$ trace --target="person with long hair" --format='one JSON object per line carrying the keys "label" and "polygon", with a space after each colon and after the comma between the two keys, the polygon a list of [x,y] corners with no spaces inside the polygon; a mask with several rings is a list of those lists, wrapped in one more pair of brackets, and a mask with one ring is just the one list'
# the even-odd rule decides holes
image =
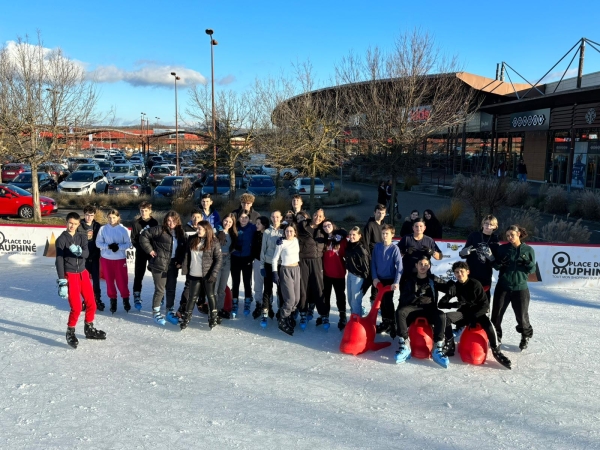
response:
{"label": "person with long hair", "polygon": [[434,213],[431,209],[424,209],[423,216],[425,223],[426,228],[424,234],[434,239],[442,239],[443,230],[440,222]]}
{"label": "person with long hair", "polygon": [[495,269],[499,270],[498,280],[494,293],[491,319],[496,331],[499,345],[502,338],[502,331],[501,324],[506,310],[510,304],[514,312],[517,323],[516,331],[521,334],[520,349],[525,350],[528,346],[529,341],[533,334],[533,329],[529,320],[529,310],[530,294],[527,283],[529,274],[535,272],[536,268],[535,252],[530,246],[521,241],[528,236],[526,229],[518,225],[510,225],[505,232],[508,243],[499,246],[497,255],[492,256]]}
{"label": "person with long hair", "polygon": [[[264,269],[261,271],[261,252],[264,235],[264,233],[270,226],[270,220],[265,216],[261,216],[255,221],[256,231],[253,237],[251,249],[253,269],[253,285],[254,291],[255,309],[252,314],[253,318],[256,319],[262,316],[263,293],[265,281],[263,273]],[[244,314],[248,315],[249,311],[244,310]]]}
{"label": "person with long hair", "polygon": [[130,301],[130,292],[128,286],[128,274],[126,256],[126,250],[131,247],[131,243],[128,230],[120,223],[120,213],[115,209],[111,209],[107,215],[108,223],[100,228],[96,241],[96,245],[100,250],[101,254],[100,263],[106,283],[107,294],[110,300],[110,311],[114,314],[117,309],[117,288],[122,296],[124,309],[127,313],[131,308]]}
{"label": "person with long hair", "polygon": [[217,309],[219,318],[230,319],[230,312],[224,309],[225,298],[227,285],[231,271],[231,253],[234,249],[237,241],[237,234],[236,219],[233,214],[228,214],[222,221],[222,229],[217,233],[217,238],[221,247],[221,267],[217,275],[216,286]]}
{"label": "person with long hair", "polygon": [[364,294],[362,287],[366,279],[370,279],[370,255],[363,241],[361,229],[355,226],[349,231],[348,238],[348,244],[346,245],[344,257],[346,268],[348,272],[346,282],[346,288],[352,314],[363,315],[362,301]]}
{"label": "person with long hair", "polygon": [[297,229],[295,223],[290,223],[285,226],[283,232],[285,238],[279,238],[277,242],[277,247],[273,256],[272,275],[273,282],[279,287],[279,292],[282,297],[282,305],[277,314],[279,329],[291,336],[294,333],[295,321],[292,316],[292,312],[296,309],[300,300],[301,276],[299,263],[300,259],[300,251],[299,242],[297,236]]}
{"label": "person with long hair", "polygon": [[253,238],[256,231],[256,225],[250,221],[250,217],[246,211],[242,211],[238,217],[238,235],[234,250],[231,254],[232,298],[233,296],[231,316],[233,318],[237,317],[238,309],[238,302],[240,281],[243,279],[245,299],[244,304],[244,313],[249,313],[252,301],[252,257],[251,250]]}
{"label": "person with long hair", "polygon": [[186,254],[182,268],[182,274],[186,276],[189,281],[189,299],[180,324],[182,330],[187,328],[192,316],[195,304],[203,291],[207,299],[209,313],[208,324],[211,329],[220,324],[215,293],[215,285],[221,266],[221,245],[214,235],[212,224],[205,219],[197,223],[197,234],[189,237],[186,247]]}
{"label": "person with long hair", "polygon": [[343,330],[347,324],[345,283],[346,273],[346,268],[344,259],[347,242],[346,238],[347,234],[346,230],[336,228],[331,220],[326,219],[321,223],[326,240],[323,256],[323,294],[316,306],[319,316],[315,322],[317,326],[322,325],[326,331],[330,327],[329,318],[331,306],[330,302],[332,290],[335,290],[336,302],[339,314],[338,329]]}
{"label": "person with long hair", "polygon": [[[144,230],[140,236],[139,242],[143,250],[150,256],[149,265],[155,285],[153,300],[153,317],[155,322],[160,325],[165,325],[166,320],[176,325],[178,321],[174,308],[177,279],[185,255],[186,239],[179,214],[172,209],[165,216],[161,225]],[[166,293],[166,299],[167,319],[161,313],[160,309],[162,300]]]}

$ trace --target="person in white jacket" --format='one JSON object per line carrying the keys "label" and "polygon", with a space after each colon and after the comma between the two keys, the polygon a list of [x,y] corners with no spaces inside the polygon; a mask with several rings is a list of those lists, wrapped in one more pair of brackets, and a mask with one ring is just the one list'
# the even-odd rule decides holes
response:
{"label": "person in white jacket", "polygon": [[279,329],[289,335],[293,335],[295,322],[291,316],[292,311],[297,308],[300,298],[300,285],[301,277],[299,263],[300,258],[299,255],[300,251],[296,225],[292,223],[287,225],[283,231],[285,237],[277,239],[277,245],[272,262],[272,275],[273,281],[279,288],[279,292],[283,299],[282,306],[278,311]]}
{"label": "person in white jacket", "polygon": [[101,256],[100,261],[107,288],[107,294],[110,300],[110,311],[114,314],[117,309],[117,287],[123,300],[123,307],[127,313],[131,308],[129,299],[130,295],[128,284],[128,274],[126,256],[126,250],[131,247],[131,243],[128,230],[120,222],[120,214],[116,209],[112,209],[107,214],[108,223],[100,228],[96,241],[96,246],[101,250]]}

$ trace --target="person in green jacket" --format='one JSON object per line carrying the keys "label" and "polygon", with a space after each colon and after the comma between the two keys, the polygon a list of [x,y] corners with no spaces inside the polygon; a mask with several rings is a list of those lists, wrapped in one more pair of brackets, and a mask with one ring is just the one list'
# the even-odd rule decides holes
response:
{"label": "person in green jacket", "polygon": [[533,329],[530,323],[528,313],[530,298],[530,294],[527,283],[529,274],[534,272],[536,268],[535,252],[531,247],[520,241],[528,236],[526,230],[518,225],[510,225],[505,232],[508,243],[499,246],[496,256],[492,263],[495,269],[499,270],[498,281],[494,293],[491,321],[496,329],[499,345],[502,338],[501,322],[509,304],[512,306],[517,323],[516,329],[522,336],[519,346],[522,351],[527,348],[529,340],[533,335]]}

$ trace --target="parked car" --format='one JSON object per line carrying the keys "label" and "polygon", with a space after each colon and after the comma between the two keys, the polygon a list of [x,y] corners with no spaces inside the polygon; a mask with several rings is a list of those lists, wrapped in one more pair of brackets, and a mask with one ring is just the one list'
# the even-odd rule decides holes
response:
{"label": "parked car", "polygon": [[134,163],[136,162],[132,163],[131,164],[138,173],[138,176],[143,177],[146,175],[146,171],[144,166],[143,163]]}
{"label": "parked car", "polygon": [[[33,197],[31,193],[14,185],[0,184],[0,216],[17,216],[28,219],[33,218]],[[47,215],[55,212],[59,209],[54,199],[40,195],[40,206],[42,215]]]}
{"label": "parked car", "polygon": [[138,163],[138,162],[143,164],[143,158],[141,154],[135,154],[131,156],[129,160],[130,163]]}
{"label": "parked car", "polygon": [[262,167],[260,166],[246,166],[246,167],[242,175],[242,186],[245,187],[249,184],[248,183],[252,177],[257,175],[261,175],[263,174]]}
{"label": "parked car", "polygon": [[148,180],[151,185],[158,185],[164,177],[171,176],[171,171],[168,167],[158,166],[153,166],[148,176]]}
{"label": "parked car", "polygon": [[247,188],[247,192],[256,196],[274,196],[277,190],[275,184],[273,180],[270,176],[264,175],[255,175],[249,180]]}
{"label": "parked car", "polygon": [[95,161],[93,159],[89,158],[69,158],[68,168],[71,172],[75,170],[80,164],[87,164],[92,163]]}
{"label": "parked car", "polygon": [[112,168],[106,176],[110,183],[113,178],[121,176],[139,176],[138,170],[136,170],[132,164],[114,164]]}
{"label": "parked car", "polygon": [[277,168],[276,168],[269,164],[264,164],[261,166],[262,172],[265,175],[273,176],[276,176],[278,172]]}
{"label": "parked car", "polygon": [[125,157],[124,157],[120,155],[118,156],[114,156],[112,159],[112,160],[114,164],[124,164],[128,163],[128,162]]}
{"label": "parked car", "polygon": [[2,173],[2,181],[5,182],[11,181],[17,176],[22,173],[31,171],[31,166],[21,163],[10,163],[3,166]]}
{"label": "parked car", "polygon": [[56,183],[60,182],[69,175],[70,172],[67,167],[59,163],[43,163],[38,166],[38,172],[45,172],[49,174],[53,178]]}
{"label": "parked car", "polygon": [[59,193],[74,195],[82,195],[100,193],[105,193],[108,187],[108,181],[101,171],[75,171],[68,176],[64,181],[59,184],[57,189]]}
{"label": "parked car", "polygon": [[138,196],[144,193],[145,189],[145,186],[140,177],[133,176],[121,176],[114,178],[108,187],[108,195],[117,195],[121,194]]}
{"label": "parked car", "polygon": [[87,171],[97,171],[101,170],[100,166],[98,164],[94,163],[92,164],[81,164],[77,166],[76,171],[82,171],[80,170]]}
{"label": "parked car", "polygon": [[93,160],[96,161],[109,161],[110,159],[110,155],[107,153],[95,153],[93,156]]}
{"label": "parked car", "polygon": [[98,161],[97,164],[98,165],[105,176],[111,171],[113,166],[113,162],[111,161]]}
{"label": "parked car", "polygon": [[160,166],[169,168],[171,172],[171,176],[178,176],[176,169],[177,169],[175,164],[162,163],[164,164],[160,164]]}
{"label": "parked car", "polygon": [[[289,187],[289,192],[291,196],[296,194],[303,195],[310,195],[311,183],[311,178],[296,178]],[[315,178],[315,184],[314,193],[317,198],[323,195],[328,195],[329,191],[320,178]]]}
{"label": "parked car", "polygon": [[159,185],[154,189],[153,196],[156,197],[172,197],[179,191],[180,191],[186,182],[189,183],[190,194],[193,187],[194,179],[189,177],[177,176],[168,176],[163,178]]}
{"label": "parked car", "polygon": [[[214,194],[214,180],[213,175],[209,175],[203,184],[201,189],[197,189],[194,193],[194,202],[199,203],[202,195],[207,194]],[[230,196],[230,179],[229,175],[217,175],[217,195],[226,196]]]}
{"label": "parked car", "polygon": [[166,163],[163,159],[162,156],[153,156],[149,158],[148,162],[148,166],[149,168],[153,168],[154,166]]}
{"label": "parked car", "polygon": [[192,177],[197,179],[201,179],[205,174],[205,170],[200,167],[185,167],[187,168],[182,168],[182,175]]}
{"label": "parked car", "polygon": [[[48,173],[44,172],[38,172],[37,174],[39,191],[51,191],[56,190],[57,184],[54,179]],[[17,186],[24,190],[31,191],[32,187],[32,172],[23,172],[13,179],[9,184]]]}
{"label": "parked car", "polygon": [[297,177],[299,173],[298,169],[292,168],[284,168],[279,171],[280,177],[281,177],[287,180],[290,179]]}

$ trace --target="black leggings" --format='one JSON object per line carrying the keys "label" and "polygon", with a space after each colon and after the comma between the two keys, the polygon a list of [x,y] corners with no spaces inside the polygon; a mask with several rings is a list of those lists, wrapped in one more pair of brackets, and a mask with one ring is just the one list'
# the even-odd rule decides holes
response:
{"label": "black leggings", "polygon": [[201,293],[205,293],[208,300],[209,311],[216,310],[215,283],[209,283],[205,277],[196,277],[188,275],[187,279],[189,282],[189,298],[186,307],[186,312],[191,315],[194,309],[194,307]]}
{"label": "black leggings", "polygon": [[443,341],[446,327],[446,314],[434,306],[428,307],[409,305],[404,306],[399,306],[396,312],[396,322],[398,335],[406,339],[408,338],[408,326],[420,317],[425,317],[433,328],[434,340],[436,342]]}
{"label": "black leggings", "polygon": [[299,307],[300,312],[306,312],[308,308],[308,304],[317,304],[322,301],[323,293],[324,289],[323,280],[322,258],[314,258],[306,259],[300,259],[299,264],[301,272],[301,285]]}
{"label": "black leggings", "polygon": [[239,298],[239,290],[240,280],[243,279],[245,298],[252,298],[252,263],[253,259],[252,256],[243,257],[231,255],[232,297],[234,299]]}
{"label": "black leggings", "polygon": [[346,312],[346,296],[345,292],[346,282],[345,278],[332,278],[324,275],[323,277],[324,287],[323,296],[321,297],[322,301],[319,301],[316,305],[319,315],[329,315],[331,307],[330,301],[332,290],[335,290],[336,302],[337,308],[339,312]]}
{"label": "black leggings", "polygon": [[511,304],[517,322],[516,331],[524,336],[529,338],[533,336],[533,329],[529,321],[528,311],[530,299],[530,294],[528,289],[513,291],[507,290],[501,287],[497,286],[494,293],[491,320],[496,330],[498,339],[502,339],[502,331],[501,324],[505,313],[510,303]]}
{"label": "black leggings", "polygon": [[496,348],[498,344],[496,332],[492,323],[488,317],[484,315],[477,317],[466,315],[459,311],[446,313],[446,327],[445,336],[447,340],[453,337],[452,328],[452,324],[455,324],[457,328],[468,326],[474,322],[480,324],[482,328],[486,333],[491,347]]}
{"label": "black leggings", "polygon": [[262,304],[264,309],[267,309],[271,303],[273,294],[273,288],[272,265],[267,263],[264,264],[265,274],[263,288]]}

